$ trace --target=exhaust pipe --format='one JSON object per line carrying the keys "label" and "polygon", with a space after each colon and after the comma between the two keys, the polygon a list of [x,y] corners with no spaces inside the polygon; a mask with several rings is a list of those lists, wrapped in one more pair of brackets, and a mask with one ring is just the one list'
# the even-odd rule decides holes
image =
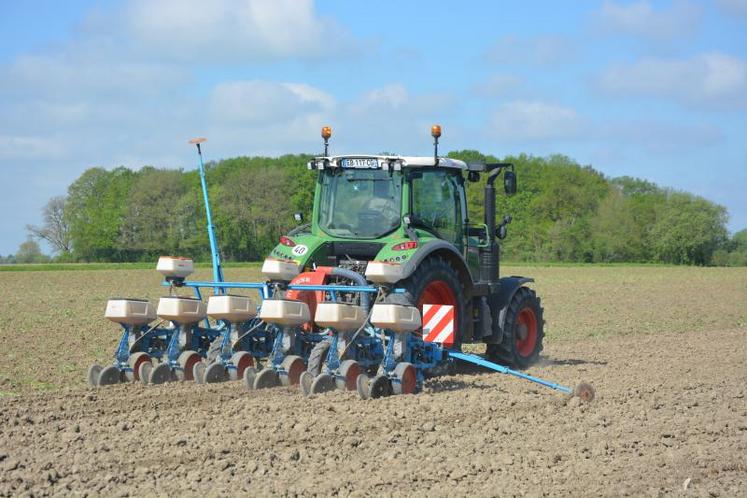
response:
{"label": "exhaust pipe", "polygon": [[501,171],[501,168],[494,168],[488,175],[487,182],[484,191],[484,223],[487,229],[488,246],[480,249],[479,258],[480,272],[480,281],[487,283],[497,283],[499,279],[499,253],[500,249],[495,237],[496,229],[496,195],[494,183]]}

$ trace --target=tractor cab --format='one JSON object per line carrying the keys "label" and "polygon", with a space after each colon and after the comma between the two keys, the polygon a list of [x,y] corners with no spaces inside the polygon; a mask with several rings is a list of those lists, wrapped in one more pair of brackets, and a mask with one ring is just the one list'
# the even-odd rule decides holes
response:
{"label": "tractor cab", "polygon": [[[496,223],[494,182],[502,173],[506,195],[516,192],[516,180],[513,165],[506,163],[470,163],[437,155],[441,128],[437,125],[431,128],[435,153],[431,156],[374,155],[330,155],[327,150],[332,128],[324,127],[325,154],[308,162],[307,167],[318,175],[311,222],[282,237],[265,262],[263,272],[271,281],[292,283],[376,285],[389,300],[394,289],[405,292],[399,297],[422,310],[426,304],[452,306],[455,313],[455,345],[467,342],[486,342],[518,364],[531,364],[541,348],[542,329],[537,318],[539,307],[528,321],[527,344],[518,358],[503,341],[508,305],[521,286],[532,280],[520,277],[499,278],[499,240],[505,237],[510,216],[505,216],[500,224]],[[468,182],[478,182],[483,174],[486,178],[484,192],[484,219],[477,223],[468,219],[466,188]],[[311,308],[326,298],[320,291],[315,295],[290,290],[290,298],[307,300]],[[356,296],[346,296],[354,303]]]}

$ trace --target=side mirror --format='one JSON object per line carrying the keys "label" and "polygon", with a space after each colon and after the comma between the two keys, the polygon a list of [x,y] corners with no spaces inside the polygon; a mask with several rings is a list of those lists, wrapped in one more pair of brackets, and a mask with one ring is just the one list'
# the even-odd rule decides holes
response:
{"label": "side mirror", "polygon": [[480,180],[480,176],[479,172],[475,171],[469,171],[468,176],[468,181],[473,182],[477,182]]}
{"label": "side mirror", "polygon": [[304,217],[302,213],[301,212],[297,212],[293,214],[295,221],[298,223],[303,223],[304,219]]}
{"label": "side mirror", "polygon": [[511,195],[515,194],[517,190],[516,176],[513,171],[508,170],[504,172],[504,189],[506,194]]}

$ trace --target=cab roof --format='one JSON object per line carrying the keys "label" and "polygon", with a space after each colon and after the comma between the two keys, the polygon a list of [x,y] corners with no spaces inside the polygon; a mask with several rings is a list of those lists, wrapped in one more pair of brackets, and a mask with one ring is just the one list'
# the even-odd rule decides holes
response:
{"label": "cab roof", "polygon": [[[355,155],[317,157],[308,163],[308,169],[323,169],[327,167],[336,168],[340,167],[348,169],[387,169],[392,168],[396,170],[404,168],[413,168],[432,167],[449,168],[461,170],[468,170],[468,164],[460,160],[442,157],[438,157],[438,161],[437,165],[434,156],[396,156],[374,155]],[[348,160],[365,160],[356,165],[356,161],[345,161]]]}

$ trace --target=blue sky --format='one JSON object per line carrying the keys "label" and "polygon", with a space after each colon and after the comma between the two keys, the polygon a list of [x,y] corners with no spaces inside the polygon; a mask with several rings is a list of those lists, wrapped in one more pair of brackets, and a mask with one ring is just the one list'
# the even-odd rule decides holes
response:
{"label": "blue sky", "polygon": [[332,124],[334,153],[393,151],[405,154],[430,154],[429,125],[436,122],[443,124],[442,150],[472,148],[501,156],[521,152],[539,155],[563,153],[610,176],[632,175],[702,195],[729,208],[731,231],[747,228],[747,0],[692,1],[466,2],[374,2],[283,0],[138,0],[109,2],[32,0],[5,3],[0,21],[0,170],[5,188],[0,203],[0,255],[14,252],[26,236],[24,225],[40,223],[41,208],[51,196],[64,194],[68,185],[87,167],[143,166],[194,168],[194,155],[186,140],[199,134],[210,138],[204,150],[208,158],[320,151],[319,126]]}

